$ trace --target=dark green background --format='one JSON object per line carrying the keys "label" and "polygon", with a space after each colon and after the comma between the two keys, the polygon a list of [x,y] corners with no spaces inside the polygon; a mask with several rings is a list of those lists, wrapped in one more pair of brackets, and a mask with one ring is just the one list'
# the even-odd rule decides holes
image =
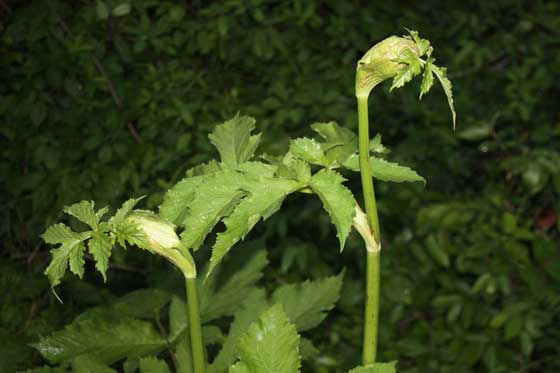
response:
{"label": "dark green background", "polygon": [[[438,63],[448,67],[453,86],[459,125],[454,133],[444,94],[438,86],[418,103],[418,87],[409,86],[389,94],[386,84],[376,89],[369,103],[374,128],[392,150],[389,158],[414,167],[428,180],[428,186],[378,183],[377,188],[384,241],[380,358],[385,361],[399,359],[402,372],[560,372],[560,222],[560,117],[558,112],[560,65],[560,3],[553,1],[263,1],[133,1],[130,14],[101,20],[94,1],[0,1],[0,174],[1,215],[0,236],[0,372],[11,372],[45,363],[27,344],[71,321],[80,311],[134,289],[157,285],[157,272],[169,268],[157,259],[133,252],[116,254],[105,285],[94,271],[87,271],[84,283],[69,275],[58,291],[66,303],[57,303],[42,273],[50,257],[39,237],[47,225],[61,218],[62,206],[84,199],[94,199],[98,205],[117,206],[127,198],[148,194],[144,207],[155,208],[164,193],[189,167],[216,155],[206,136],[215,124],[238,113],[254,116],[264,136],[263,152],[278,153],[286,149],[288,137],[310,134],[309,123],[332,120],[356,130],[357,120],[353,86],[356,60],[373,44],[391,34],[404,34],[406,26],[432,41]],[[281,283],[347,270],[342,298],[330,317],[310,335],[323,355],[306,366],[313,372],[340,372],[358,362],[361,334],[363,251],[356,236],[341,257],[338,253],[335,234],[319,204],[293,197],[282,211],[252,237],[266,237],[273,262],[263,284],[271,289]],[[359,194],[358,179],[352,178],[349,185]],[[110,8],[122,2],[111,0]]]}

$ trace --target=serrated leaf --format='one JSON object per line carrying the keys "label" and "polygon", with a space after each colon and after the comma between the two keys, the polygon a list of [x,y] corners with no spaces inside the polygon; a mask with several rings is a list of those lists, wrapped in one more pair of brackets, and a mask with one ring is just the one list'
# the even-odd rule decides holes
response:
{"label": "serrated leaf", "polygon": [[396,366],[397,362],[395,360],[394,362],[384,363],[375,363],[366,367],[360,366],[362,367],[357,367],[349,371],[348,373],[396,373]]}
{"label": "serrated leaf", "polygon": [[432,60],[430,59],[429,58],[424,67],[423,78],[421,85],[420,94],[420,100],[424,94],[428,93],[432,86],[434,81],[432,69]]}
{"label": "serrated leaf", "polygon": [[118,224],[125,220],[132,211],[139,201],[146,197],[142,196],[138,198],[133,198],[128,200],[123,203],[121,207],[117,210],[113,217],[109,218],[109,223],[114,224]]}
{"label": "serrated leaf", "polygon": [[409,33],[412,38],[416,44],[416,47],[417,45],[419,51],[419,55],[422,56],[427,53],[430,49],[430,41],[426,39],[420,38],[418,32],[413,30],[410,30],[405,28]]}
{"label": "serrated leaf", "polygon": [[93,257],[95,261],[95,267],[101,274],[103,278],[104,282],[106,282],[106,274],[108,267],[109,257],[110,259],[113,244],[110,237],[106,234],[102,232],[93,232],[91,238],[88,243],[88,250]]}
{"label": "serrated leaf", "polygon": [[70,270],[75,274],[82,278],[84,271],[84,261],[83,256],[85,247],[82,241],[82,237],[79,237],[72,239],[65,240],[60,247],[52,250],[50,252],[52,256],[51,261],[45,271],[45,273],[48,277],[52,287],[57,286],[64,275],[70,262]]}
{"label": "serrated leaf", "polygon": [[105,364],[111,364],[123,358],[135,358],[160,351],[167,345],[166,340],[155,331],[150,322],[129,318],[125,318],[114,320],[109,320],[102,318],[87,318],[68,325],[62,330],[55,332],[49,336],[41,338],[39,342],[31,345],[38,350],[44,358],[53,363],[60,363],[70,361],[78,356],[87,354]]}
{"label": "serrated leaf", "polygon": [[159,214],[165,219],[177,225],[183,225],[186,217],[188,213],[190,204],[194,198],[197,190],[200,185],[205,184],[210,177],[207,175],[201,175],[197,176],[191,176],[184,179],[179,182],[165,194],[163,203],[159,206]]}
{"label": "serrated leaf", "polygon": [[311,189],[318,195],[322,202],[324,208],[328,213],[337,230],[337,236],[339,240],[341,250],[344,248],[345,242],[352,226],[352,222],[355,211],[356,202],[351,192],[342,184],[345,180],[339,173],[327,169],[323,169],[311,177],[310,185]]}
{"label": "serrated leaf", "polygon": [[350,156],[350,155],[358,150],[358,139],[356,134],[350,130],[340,126],[334,122],[330,122],[326,123],[316,123],[311,125],[312,129],[320,135],[325,141],[322,146],[326,154],[327,161],[329,165],[336,161],[339,163]]}
{"label": "serrated leaf", "polygon": [[196,250],[201,246],[207,235],[223,217],[230,214],[232,210],[246,193],[243,189],[244,184],[248,181],[248,177],[242,173],[230,171],[225,171],[207,177],[204,183],[200,184],[197,189],[195,198],[188,205],[188,210],[181,224],[186,228],[181,237],[184,244],[187,248],[192,248]]}
{"label": "serrated leaf", "polygon": [[235,313],[233,322],[231,323],[228,334],[217,356],[209,367],[209,372],[214,373],[220,373],[226,371],[230,365],[235,361],[235,349],[238,339],[247,329],[252,322],[258,319],[261,314],[268,306],[264,290],[260,289],[255,289],[241,302],[239,310]]}
{"label": "serrated leaf", "polygon": [[376,134],[375,137],[370,140],[369,147],[370,152],[381,154],[385,154],[390,152],[390,150],[382,144],[382,138],[380,134]]}
{"label": "serrated leaf", "polygon": [[446,68],[436,66],[436,65],[432,64],[432,72],[436,75],[442,86],[447,98],[450,109],[452,114],[453,122],[453,128],[455,128],[456,122],[456,113],[455,111],[452,90],[452,84],[448,78],[447,79]]}
{"label": "serrated leaf", "polygon": [[150,242],[148,238],[144,232],[140,228],[137,224],[133,222],[128,220],[122,221],[114,227],[114,233],[119,244],[125,248],[127,244],[134,246],[144,249],[150,246]]}
{"label": "serrated leaf", "polygon": [[324,152],[320,144],[316,141],[312,139],[303,137],[304,138],[298,138],[290,141],[290,153],[299,158],[307,162],[312,164],[316,164],[326,166],[328,165],[328,161]]}
{"label": "serrated leaf", "polygon": [[168,366],[165,361],[157,359],[156,357],[150,357],[144,357],[139,360],[140,373],[169,373],[170,371]]}
{"label": "serrated leaf", "polygon": [[[98,227],[99,221],[101,217],[95,212],[94,207],[95,205],[93,201],[83,201],[64,208],[64,212],[72,216],[91,227],[91,229],[96,230]],[[102,209],[101,212],[106,212],[108,209]]]}
{"label": "serrated leaf", "polygon": [[210,261],[209,274],[218,265],[234,244],[243,239],[259,220],[265,220],[278,210],[281,204],[287,195],[297,190],[301,185],[296,181],[287,179],[259,178],[259,179],[246,185],[249,194],[241,200],[230,215],[224,219],[226,230],[218,234],[216,241],[213,247],[212,254]]}
{"label": "serrated leaf", "polygon": [[391,91],[396,88],[400,88],[410,81],[417,75],[421,72],[422,66],[421,60],[413,53],[408,49],[403,52],[403,54],[399,60],[399,62],[405,64],[399,72],[395,76],[391,85],[390,90]]}
{"label": "serrated leaf", "polygon": [[116,373],[115,370],[100,362],[98,360],[87,355],[82,355],[75,358],[72,362],[72,372],[77,373]]}
{"label": "serrated leaf", "polygon": [[[370,162],[372,174],[374,178],[384,181],[397,182],[419,182],[426,183],[425,179],[415,171],[408,167],[400,165],[394,162],[390,162],[380,158],[375,157],[371,157]],[[354,155],[347,160],[342,166],[353,171],[359,172],[359,159],[357,155]]]}
{"label": "serrated leaf", "polygon": [[77,233],[72,231],[69,227],[62,223],[58,223],[49,227],[42,236],[43,240],[48,244],[60,244],[64,243],[78,240],[82,240],[83,236],[81,233]]}
{"label": "serrated leaf", "polygon": [[311,171],[309,163],[303,160],[295,158],[292,154],[288,152],[283,158],[277,170],[276,176],[283,178],[290,178],[300,182],[306,186],[311,178]]}
{"label": "serrated leaf", "polygon": [[220,154],[221,160],[223,164],[230,168],[234,168],[250,159],[254,153],[260,141],[260,134],[251,136],[251,132],[255,129],[255,120],[249,116],[237,116],[217,126],[209,136],[212,143],[217,149]]}
{"label": "serrated leaf", "polygon": [[296,325],[298,331],[304,331],[315,327],[324,320],[327,315],[327,311],[333,308],[340,295],[340,291],[342,286],[343,275],[329,277],[319,280],[287,285],[283,285],[274,292],[271,298],[271,303],[281,303],[291,322]]}
{"label": "serrated leaf", "polygon": [[[200,301],[201,317],[204,323],[225,316],[231,316],[240,308],[239,299],[244,299],[251,293],[254,288],[254,284],[262,277],[262,272],[268,263],[267,255],[265,250],[258,250],[249,257],[237,258],[233,258],[233,266],[236,270],[230,275],[224,278],[223,273],[232,264],[231,260],[227,262],[212,274],[205,283],[203,290],[200,295]],[[237,263],[241,263],[242,267],[238,269]]]}
{"label": "serrated leaf", "polygon": [[[240,337],[237,347],[237,350],[241,364],[246,366],[248,372],[255,373],[292,373],[299,372],[301,365],[299,351],[299,336],[294,325],[290,323],[280,304],[277,304],[264,312],[261,316],[258,321],[253,323],[245,334]],[[238,366],[234,371],[240,371]]]}

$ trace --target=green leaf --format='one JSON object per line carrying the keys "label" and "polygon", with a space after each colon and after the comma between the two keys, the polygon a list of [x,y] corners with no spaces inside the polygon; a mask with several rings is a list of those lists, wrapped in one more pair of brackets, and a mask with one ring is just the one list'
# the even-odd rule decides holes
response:
{"label": "green leaf", "polygon": [[349,371],[348,373],[396,373],[396,366],[397,362],[395,360],[394,362],[384,363],[375,363],[366,367],[360,366],[362,367],[357,367]]}
{"label": "green leaf", "polygon": [[107,273],[109,259],[111,255],[112,246],[113,246],[111,238],[107,234],[97,231],[99,232],[93,232],[91,238],[88,243],[88,249],[90,253],[93,257],[95,261],[95,267],[101,274],[103,278],[104,282],[106,282],[106,271]]}
{"label": "green leaf", "polygon": [[138,318],[151,320],[157,312],[163,308],[171,299],[171,295],[162,290],[158,289],[145,288],[128,293],[112,302],[106,305],[90,308],[78,316],[75,321],[91,318],[112,318],[116,319],[126,317]]}
{"label": "green leaf", "polygon": [[82,355],[75,358],[72,362],[72,372],[77,373],[116,373],[116,371],[92,357],[87,355]]}
{"label": "green leaf", "polygon": [[258,319],[262,312],[267,309],[268,305],[264,290],[260,289],[255,289],[241,302],[239,310],[234,314],[234,320],[231,324],[228,334],[223,344],[221,349],[209,368],[209,372],[214,373],[219,373],[224,372],[234,362],[235,358],[236,345],[239,337],[245,332],[252,322]]}
{"label": "green leaf", "polygon": [[431,70],[434,72],[443,88],[447,98],[450,109],[452,113],[453,123],[453,128],[455,128],[456,122],[456,113],[455,111],[452,90],[452,84],[447,77],[446,72],[446,68],[437,66],[432,64]]}
{"label": "green leaf", "polygon": [[157,333],[149,322],[139,320],[131,318],[124,318],[113,320],[92,317],[74,322],[63,329],[43,338],[42,337],[38,343],[31,345],[38,350],[44,358],[53,363],[67,362],[81,355],[88,355],[104,364],[111,364],[123,358],[135,358],[160,351],[167,345],[166,340]]}
{"label": "green leaf", "polygon": [[420,100],[424,94],[428,93],[432,86],[434,81],[432,69],[433,64],[432,63],[433,59],[428,59],[424,67],[423,78],[421,85],[420,94]]}
{"label": "green leaf", "polygon": [[328,165],[328,161],[324,152],[320,144],[316,141],[312,139],[303,137],[305,138],[300,138],[291,140],[290,145],[290,153],[299,158],[303,160],[312,164],[316,164],[326,166]]}
{"label": "green leaf", "polygon": [[112,12],[111,13],[113,16],[118,17],[124,16],[130,13],[131,9],[131,8],[130,4],[126,3],[122,3],[113,8]]}
{"label": "green leaf", "polygon": [[98,227],[100,219],[108,210],[107,208],[103,208],[97,214],[94,209],[94,205],[95,205],[93,201],[83,201],[64,208],[64,212],[72,216],[91,227],[91,229],[96,230]]}
{"label": "green leaf", "polygon": [[196,250],[201,246],[208,234],[223,217],[229,215],[233,209],[246,193],[242,188],[249,178],[242,173],[230,171],[225,171],[220,173],[214,174],[207,176],[205,182],[200,184],[197,189],[195,197],[188,205],[188,209],[184,218],[180,224],[186,228],[181,238],[186,247]]}
{"label": "green leaf", "polygon": [[281,303],[291,322],[295,324],[298,331],[304,331],[315,327],[324,320],[327,315],[327,311],[333,308],[340,295],[343,281],[343,274],[314,281],[307,281],[297,284],[283,285],[274,292],[271,298],[271,303]]}
{"label": "green leaf", "polygon": [[419,51],[419,55],[422,56],[428,52],[430,51],[430,41],[426,39],[420,38],[418,32],[413,30],[411,30],[404,28],[407,30],[414,41]]}
{"label": "green leaf", "polygon": [[[372,174],[374,178],[384,181],[397,182],[421,182],[425,184],[426,180],[415,171],[408,167],[399,165],[398,163],[390,162],[380,158],[375,157],[371,157],[370,162]],[[342,166],[353,171],[359,172],[359,160],[358,155],[353,155]]]}
{"label": "green leaf", "polygon": [[134,221],[125,220],[117,224],[114,228],[114,233],[117,240],[121,246],[126,247],[126,242],[130,245],[138,247],[144,249],[150,246],[149,240],[146,234],[140,228]]}
{"label": "green leaf", "polygon": [[[160,215],[165,219],[177,225],[183,225],[186,217],[189,211],[189,207],[193,200],[199,186],[206,183],[210,176],[201,174],[201,175],[187,177],[179,182],[165,194],[163,203],[160,205],[159,210]],[[193,171],[193,175],[197,173]]]}
{"label": "green leaf", "polygon": [[281,204],[287,195],[299,189],[301,185],[297,181],[286,179],[260,178],[246,185],[249,194],[241,200],[230,215],[224,219],[226,230],[218,234],[216,241],[213,247],[212,256],[210,261],[209,274],[218,265],[234,244],[243,239],[259,220],[265,220],[278,210]]}
{"label": "green leaf", "polygon": [[84,261],[83,256],[85,247],[83,241],[90,237],[91,231],[79,233],[74,232],[68,227],[63,224],[55,224],[47,229],[43,236],[44,241],[50,244],[62,244],[57,248],[50,250],[52,256],[51,261],[45,272],[49,279],[52,287],[57,286],[64,275],[69,264],[72,272],[82,278],[84,271]]}
{"label": "green leaf", "polygon": [[308,184],[311,178],[311,171],[309,163],[303,160],[296,158],[290,153],[288,152],[283,158],[279,167],[278,167],[276,176],[283,178],[290,178],[299,182],[304,185]]}
{"label": "green leaf", "polygon": [[326,154],[326,157],[329,165],[336,161],[340,163],[358,150],[358,139],[355,133],[350,130],[340,126],[334,122],[329,122],[327,123],[316,123],[311,125],[312,129],[320,135],[325,141],[325,142],[321,144]]}
{"label": "green leaf", "polygon": [[[204,323],[225,316],[231,316],[240,308],[239,299],[244,299],[253,291],[255,283],[262,277],[262,273],[268,262],[266,250],[258,250],[249,257],[232,257],[236,263],[242,263],[241,269],[237,269],[238,266],[234,266],[235,270],[230,276],[222,276],[226,269],[230,266],[231,260],[225,263],[209,277],[205,283],[204,290],[200,294],[200,299],[201,317]],[[247,249],[243,247],[239,249]]]}
{"label": "green leaf", "polygon": [[144,357],[139,360],[140,373],[169,373],[170,371],[168,366],[165,361],[157,359],[156,357],[150,357]]}
{"label": "green leaf", "polygon": [[61,244],[77,240],[80,241],[87,238],[83,233],[78,233],[74,232],[66,225],[61,223],[57,223],[49,227],[42,236],[43,240],[48,244]]}
{"label": "green leaf", "polygon": [[142,196],[138,198],[133,198],[128,200],[123,203],[121,207],[117,210],[113,217],[109,218],[109,223],[114,224],[118,224],[125,220],[132,211],[139,201],[146,197]]}
{"label": "green leaf", "polygon": [[310,185],[311,189],[318,195],[322,202],[323,206],[328,213],[337,230],[337,236],[339,240],[341,250],[344,248],[345,242],[352,226],[352,222],[355,211],[356,202],[351,192],[342,184],[345,180],[339,173],[327,169],[323,169],[311,177]]}
{"label": "green leaf", "polygon": [[299,351],[299,336],[294,325],[290,323],[288,318],[284,312],[281,305],[277,304],[264,312],[257,322],[253,323],[245,334],[240,337],[237,347],[239,357],[241,366],[245,365],[246,368],[237,367],[230,370],[236,372],[245,371],[253,373],[292,373],[299,372],[301,365]]}
{"label": "green leaf", "polygon": [[390,90],[391,91],[396,88],[400,88],[410,81],[417,75],[421,72],[422,67],[422,63],[420,59],[412,52],[410,50],[406,49],[398,60],[405,65],[401,69],[395,76],[391,85]]}
{"label": "green leaf", "polygon": [[211,141],[216,147],[220,154],[221,160],[227,167],[234,168],[247,161],[252,157],[260,141],[260,134],[251,136],[251,132],[255,129],[255,121],[252,117],[238,115],[233,118],[216,127],[209,137]]}

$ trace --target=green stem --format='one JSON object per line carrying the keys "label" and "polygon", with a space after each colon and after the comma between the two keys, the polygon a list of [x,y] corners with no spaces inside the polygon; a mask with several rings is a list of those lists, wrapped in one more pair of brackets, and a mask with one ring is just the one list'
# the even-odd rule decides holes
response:
{"label": "green stem", "polygon": [[[380,270],[380,253],[367,251],[366,280],[366,300],[364,316],[363,361],[363,365],[373,364],[376,360],[378,328],[379,300]],[[376,241],[380,244],[379,222],[370,163],[369,138],[368,98],[367,97],[357,97],[358,105],[359,133],[359,156],[362,187],[366,212],[373,235]]]}
{"label": "green stem", "polygon": [[198,300],[197,283],[196,278],[186,278],[186,288],[188,307],[189,327],[191,343],[191,348],[193,359],[193,365],[194,373],[206,373],[206,364],[204,348],[202,337],[201,325]]}

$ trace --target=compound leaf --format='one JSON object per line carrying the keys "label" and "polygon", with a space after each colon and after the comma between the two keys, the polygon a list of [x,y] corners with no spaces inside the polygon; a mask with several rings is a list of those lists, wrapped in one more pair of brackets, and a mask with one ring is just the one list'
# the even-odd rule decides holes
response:
{"label": "compound leaf", "polygon": [[217,266],[234,244],[243,239],[246,235],[260,219],[266,219],[277,211],[286,196],[299,188],[300,184],[294,180],[277,178],[260,178],[245,186],[249,189],[249,194],[239,202],[230,216],[226,217],[224,221],[227,229],[223,232],[218,234],[216,242],[213,248],[210,264],[209,273]]}
{"label": "compound leaf", "polygon": [[396,88],[400,88],[410,81],[417,75],[421,72],[422,67],[421,60],[413,53],[407,49],[403,53],[399,61],[406,65],[395,75],[390,89],[391,91]]}
{"label": "compound leaf", "polygon": [[433,59],[429,58],[425,65],[423,75],[423,79],[421,84],[420,95],[420,100],[424,94],[428,93],[432,86],[434,81],[432,69],[433,64],[432,63]]}
{"label": "compound leaf", "polygon": [[83,201],[64,208],[64,212],[72,216],[91,227],[91,229],[96,230],[98,227],[100,218],[109,210],[106,208],[104,208],[99,211],[97,214],[94,209],[94,205],[95,205],[93,201]]}
{"label": "compound leaf", "polygon": [[311,177],[310,185],[311,189],[318,195],[322,202],[323,206],[328,213],[337,230],[337,236],[339,240],[341,250],[344,248],[345,242],[352,226],[352,221],[354,216],[356,203],[352,193],[342,184],[345,180],[339,173],[327,169],[323,169]]}
{"label": "compound leaf", "polygon": [[109,223],[114,224],[118,224],[122,222],[132,211],[135,206],[136,206],[138,202],[144,198],[144,196],[141,196],[143,197],[128,199],[130,200],[125,201],[119,209],[115,212],[114,216],[109,219]]}

